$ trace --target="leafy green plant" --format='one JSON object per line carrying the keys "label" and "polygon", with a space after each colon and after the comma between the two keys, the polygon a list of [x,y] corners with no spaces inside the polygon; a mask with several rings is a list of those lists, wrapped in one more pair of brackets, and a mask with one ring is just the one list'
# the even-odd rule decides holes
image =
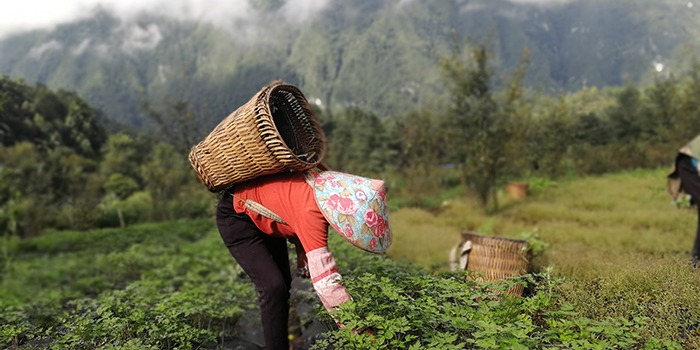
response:
{"label": "leafy green plant", "polygon": [[526,180],[528,184],[528,190],[534,193],[538,193],[549,188],[557,186],[557,181],[550,179],[542,177],[531,177]]}
{"label": "leafy green plant", "polygon": [[[683,259],[683,236],[694,229],[692,217],[669,206],[658,182],[663,170],[628,173],[565,182],[544,192],[542,199],[518,203],[497,216],[471,216],[469,206],[457,201],[437,214],[412,209],[392,216],[397,249],[417,246],[422,249],[401,256],[401,261],[360,251],[332,232],[329,243],[353,300],[332,315],[346,327],[324,333],[314,344],[314,348],[477,349],[559,348],[604,349],[677,349],[698,347],[697,273]],[[2,239],[3,266],[0,284],[0,344],[10,349],[57,348],[139,349],[215,347],[234,332],[243,312],[255,307],[256,299],[252,286],[224,248],[210,220],[185,220],[83,232],[61,231],[26,240]],[[447,258],[437,245],[423,244],[457,236],[449,223],[478,227],[528,240],[534,253],[542,251],[553,267],[502,284],[470,281],[464,273],[442,273],[407,262],[405,257],[434,254],[423,265]],[[304,297],[307,302],[316,303],[318,313],[301,315],[304,319],[317,318],[335,324],[313,294]],[[520,299],[503,294],[516,283],[525,285],[527,291]],[[412,245],[399,245],[399,240],[411,240]],[[423,230],[421,224],[433,227],[432,231]]]}
{"label": "leafy green plant", "polygon": [[330,345],[336,348],[369,349],[462,349],[466,348],[487,349],[579,348],[622,349],[644,346],[644,341],[636,330],[645,320],[608,319],[597,321],[580,316],[573,306],[557,305],[556,285],[547,285],[556,281],[549,275],[530,275],[531,282],[537,281],[536,292],[531,296],[521,298],[508,296],[503,293],[510,284],[477,283],[457,274],[435,276],[430,274],[403,274],[397,270],[391,275],[377,275],[369,273],[345,281],[354,299],[334,314],[335,319],[346,327],[330,333],[315,345],[313,349],[322,349]]}
{"label": "leafy green plant", "polygon": [[526,248],[531,258],[535,258],[544,254],[548,247],[549,247],[549,243],[548,243],[542,239],[537,228],[533,228],[535,229],[520,232],[515,235],[516,238],[526,241]]}
{"label": "leafy green plant", "polygon": [[673,200],[672,199],[672,204],[673,204],[678,208],[688,209],[692,207],[691,196],[688,194],[684,194]]}
{"label": "leafy green plant", "polygon": [[[435,246],[445,235],[455,238],[460,227],[490,228],[494,234],[528,239],[528,235],[535,234],[530,244],[536,253],[541,242],[545,250],[531,261],[532,271],[546,271],[549,266],[554,277],[567,277],[557,288],[559,303],[575,305],[575,311],[579,316],[600,322],[610,318],[640,320],[635,330],[648,344],[672,342],[684,348],[697,348],[700,344],[700,335],[697,331],[700,308],[693,300],[700,298],[700,276],[690,265],[689,254],[697,220],[694,213],[671,206],[665,188],[666,167],[636,170],[600,176],[559,180],[556,186],[547,187],[535,197],[509,206],[497,215],[487,217],[478,215],[478,208],[470,204],[469,198],[454,201],[452,208],[434,216],[417,210],[392,212],[395,225],[394,250],[389,253],[428,268],[447,258],[445,254],[432,254],[436,248],[446,253],[449,246]],[[430,231],[422,228],[419,221],[406,226],[407,218],[416,218],[438,229]]]}
{"label": "leafy green plant", "polygon": [[108,229],[89,232],[57,232],[31,240],[6,242],[4,248],[13,257],[0,282],[0,342],[12,349],[42,347],[82,349],[105,348],[192,348],[204,343],[215,343],[219,337],[232,333],[243,311],[253,307],[255,296],[249,281],[241,279],[243,273],[226,252],[217,234],[212,231],[210,221],[181,221],[132,226],[124,229]]}
{"label": "leafy green plant", "polygon": [[[434,273],[409,264],[390,261],[382,257],[362,253],[342,242],[333,247],[339,262],[346,262],[339,267],[345,272],[345,283],[354,300],[345,304],[331,316],[320,310],[320,317],[326,317],[328,322],[336,321],[345,326],[327,333],[311,348],[315,349],[336,348],[369,349],[522,349],[545,348],[580,348],[619,349],[640,348],[662,343],[672,348],[681,348],[673,341],[653,338],[645,339],[637,330],[647,324],[648,319],[605,318],[597,320],[582,316],[575,305],[561,302],[560,287],[566,279],[554,276],[551,268],[537,274],[526,275],[524,279],[491,283],[475,281],[467,278],[467,272],[455,273]],[[516,283],[525,284],[530,292],[524,297],[510,296],[505,292]]]}

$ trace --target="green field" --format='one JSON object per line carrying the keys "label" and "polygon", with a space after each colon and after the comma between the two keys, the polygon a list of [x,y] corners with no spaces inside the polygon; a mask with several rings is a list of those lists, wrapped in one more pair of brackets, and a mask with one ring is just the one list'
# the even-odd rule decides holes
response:
{"label": "green field", "polygon": [[577,305],[577,311],[585,316],[599,319],[610,316],[628,317],[643,316],[650,318],[650,324],[645,331],[652,335],[683,340],[688,348],[700,347],[700,273],[689,266],[689,256],[695,236],[697,217],[695,209],[677,209],[667,194],[665,176],[668,169],[643,170],[550,183],[539,186],[536,181],[529,197],[523,201],[510,200],[502,193],[503,210],[498,215],[486,217],[474,202],[465,199],[448,202],[439,214],[434,215],[415,209],[397,211],[391,218],[397,239],[389,254],[395,258],[406,259],[425,266],[445,266],[448,249],[459,240],[458,233],[464,230],[517,238],[524,232],[534,232],[549,246],[544,254],[535,258],[532,264],[536,270],[551,266],[555,275],[565,277],[567,282],[562,285],[563,299]]}
{"label": "green field", "polygon": [[[330,243],[354,300],[336,316],[349,327],[329,333],[315,345],[362,349],[384,348],[391,349],[529,349],[533,348],[618,349],[700,348],[700,273],[688,264],[697,219],[693,210],[675,208],[665,190],[665,168],[551,182],[532,180],[529,198],[517,202],[500,193],[501,211],[487,217],[472,198],[453,198],[430,212],[413,208],[400,208],[390,213],[395,241],[387,257],[374,256],[355,249],[334,235]],[[30,240],[3,239],[0,254],[0,343],[11,349],[60,348],[83,349],[115,349],[224,348],[227,340],[232,339],[256,302],[250,283],[220,242],[213,219],[142,224],[119,229],[51,232]],[[462,274],[447,273],[448,252],[463,230],[513,237],[529,234],[548,246],[532,261],[533,275],[525,279],[527,291],[523,298],[504,297],[496,290],[509,287],[467,281]],[[374,335],[351,333],[351,329],[372,328]],[[329,320],[322,312],[317,317]]]}

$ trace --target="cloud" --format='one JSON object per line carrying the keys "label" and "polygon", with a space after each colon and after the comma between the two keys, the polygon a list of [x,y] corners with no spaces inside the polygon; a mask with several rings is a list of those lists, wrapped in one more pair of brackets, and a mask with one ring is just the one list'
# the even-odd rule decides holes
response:
{"label": "cloud", "polygon": [[[0,14],[0,37],[24,31],[38,29],[49,29],[57,25],[85,18],[91,15],[96,7],[101,7],[114,13],[122,19],[133,18],[141,13],[150,12],[180,19],[203,20],[219,26],[229,26],[233,23],[242,21],[247,24],[257,17],[248,0],[91,0],[21,0],[4,2]],[[324,9],[330,0],[286,0],[284,5],[279,10],[277,14],[279,18],[293,23],[307,20]],[[260,27],[265,25],[259,22]]]}
{"label": "cloud", "polygon": [[288,0],[280,10],[280,12],[284,19],[291,22],[303,22],[312,18],[323,10],[329,4],[330,0]]}
{"label": "cloud", "polygon": [[543,5],[556,4],[569,2],[578,1],[576,0],[507,0],[513,3],[520,4],[534,4]]}
{"label": "cloud", "polygon": [[32,48],[29,52],[29,57],[36,59],[41,58],[45,52],[59,50],[63,49],[63,45],[55,40],[51,40],[51,41],[44,43]]}
{"label": "cloud", "polygon": [[87,38],[83,39],[79,45],[71,49],[71,53],[76,56],[82,55],[89,47],[91,42],[91,39]]}
{"label": "cloud", "polygon": [[60,1],[21,0],[23,1],[11,1],[4,3],[0,12],[0,37],[17,32],[40,28],[44,28],[76,18],[78,18],[84,4],[78,1],[58,2]]}
{"label": "cloud", "polygon": [[157,25],[151,24],[144,28],[137,26],[132,26],[126,29],[125,38],[122,47],[123,50],[130,53],[135,51],[152,49],[156,47],[163,37]]}
{"label": "cloud", "polygon": [[[245,26],[247,31],[256,32],[255,26],[264,29],[266,21],[278,21],[282,20],[291,23],[299,23],[309,20],[326,8],[332,0],[284,0],[284,5],[272,16],[261,16],[250,4],[250,0],[60,0],[13,0],[4,2],[0,11],[0,38],[23,31],[38,29],[50,29],[56,25],[90,17],[96,7],[101,7],[112,12],[125,21],[145,12],[155,13],[179,19],[199,20],[208,22],[220,27]],[[534,4],[545,5],[584,0],[506,0],[516,4]],[[396,0],[395,5],[401,7],[416,2],[416,0]],[[453,0],[460,4],[478,5],[477,1]]]}

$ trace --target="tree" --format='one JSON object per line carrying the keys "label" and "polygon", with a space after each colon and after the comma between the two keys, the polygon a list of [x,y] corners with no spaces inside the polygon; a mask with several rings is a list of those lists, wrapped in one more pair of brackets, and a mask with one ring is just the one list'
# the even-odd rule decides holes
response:
{"label": "tree", "polygon": [[99,189],[91,175],[95,173],[100,150],[105,138],[105,132],[96,118],[96,111],[73,93],[63,91],[56,93],[43,85],[29,86],[22,81],[13,81],[7,78],[0,78],[0,141],[4,147],[0,147],[0,206],[2,226],[14,235],[27,236],[38,234],[45,226],[87,228],[93,225],[99,196]]}
{"label": "tree", "polygon": [[410,169],[410,171],[417,171],[424,176],[430,176],[432,169],[440,165],[444,162],[446,157],[444,143],[445,131],[441,126],[437,115],[431,110],[427,108],[422,110],[413,111],[403,116],[395,118],[392,129],[392,140],[399,140],[397,147],[396,156],[393,161],[396,167],[403,169]]}
{"label": "tree", "polygon": [[106,134],[102,126],[96,118],[97,112],[74,93],[63,91],[55,93],[43,85],[32,87],[28,86],[21,82],[15,82],[6,78],[0,78],[0,144],[9,146],[22,141],[29,141],[46,150],[61,147],[69,147],[80,155],[94,159],[99,156],[99,150],[106,139]]}
{"label": "tree", "polygon": [[607,109],[607,115],[609,123],[609,127],[613,138],[618,142],[628,142],[633,141],[639,138],[642,132],[638,121],[642,103],[642,97],[640,91],[634,86],[628,84],[616,97],[617,104]]}
{"label": "tree", "polygon": [[0,77],[0,145],[6,146],[10,146],[22,140],[34,141],[41,138],[37,131],[30,122],[32,115],[31,111],[25,107],[29,92],[29,87],[23,84],[11,80],[5,77]]}
{"label": "tree", "polygon": [[519,99],[520,83],[517,75],[509,89],[511,89],[502,103],[496,101],[492,88],[492,73],[488,66],[489,52],[484,44],[469,48],[469,55],[466,59],[461,56],[461,46],[454,45],[451,56],[441,58],[441,65],[450,97],[450,106],[445,123],[449,132],[446,144],[455,163],[460,166],[463,180],[471,190],[475,192],[484,209],[488,211],[488,204],[492,201],[496,210],[498,206],[495,196],[495,187],[498,183],[501,172],[507,164],[507,144],[512,133],[511,124],[512,107]]}
{"label": "tree", "polygon": [[102,161],[100,164],[100,171],[107,179],[114,174],[120,174],[131,179],[139,184],[143,184],[138,167],[138,166],[144,162],[148,154],[148,147],[143,140],[136,138],[124,133],[114,134],[109,136],[102,151]]}
{"label": "tree", "polygon": [[103,204],[109,205],[113,206],[116,210],[120,226],[123,227],[127,224],[123,213],[123,200],[144,186],[145,182],[141,175],[140,166],[145,162],[148,155],[148,145],[144,140],[136,138],[124,133],[118,133],[109,136],[102,150],[102,160],[100,164],[100,173],[103,180],[103,190],[106,196],[103,200]]}
{"label": "tree", "polygon": [[657,143],[666,141],[667,136],[667,131],[669,130],[678,111],[678,94],[677,90],[678,82],[673,76],[667,78],[657,79],[653,85],[644,91],[644,104],[639,117],[639,122],[642,140]]}
{"label": "tree", "polygon": [[104,185],[104,189],[109,197],[112,197],[105,200],[114,200],[116,204],[117,215],[119,220],[120,227],[125,227],[126,223],[124,218],[123,211],[118,201],[122,201],[138,189],[138,185],[135,180],[120,173],[114,173],[109,176]]}
{"label": "tree", "polygon": [[391,156],[387,144],[387,132],[383,122],[374,114],[355,107],[332,117],[333,122],[326,122],[327,136],[329,142],[326,160],[329,165],[347,172],[362,174],[376,174],[384,170],[385,165]]}
{"label": "tree", "polygon": [[681,145],[694,137],[700,130],[700,62],[694,61],[679,94],[678,112],[675,116],[671,124],[671,131],[670,142],[675,145]]}
{"label": "tree", "polygon": [[161,140],[162,141],[172,144],[179,153],[186,154],[205,134],[205,124],[201,118],[194,112],[187,101],[181,99],[166,107],[166,111],[162,112],[151,106],[148,102],[144,102],[142,106],[146,113],[157,125],[162,135]]}
{"label": "tree", "polygon": [[393,119],[390,128],[389,147],[393,149],[394,156],[388,163],[401,174],[401,187],[397,189],[401,197],[416,198],[428,195],[432,196],[440,190],[441,183],[440,178],[437,174],[438,170],[445,165],[446,157],[444,130],[441,126],[439,120],[439,114],[430,108],[424,108]]}
{"label": "tree", "polygon": [[191,172],[184,156],[180,153],[176,151],[172,145],[164,143],[160,143],[155,145],[149,155],[149,159],[140,166],[140,172],[146,184],[146,189],[150,194],[153,201],[153,212],[156,220],[170,219],[174,219],[172,212],[167,210],[167,204],[176,198],[184,185],[191,179]]}
{"label": "tree", "polygon": [[97,158],[100,154],[100,149],[105,142],[107,137],[105,130],[96,118],[97,112],[78,96],[72,93],[63,92],[62,95],[67,105],[67,111],[63,122],[66,138],[63,143],[72,148],[81,155],[92,158]]}
{"label": "tree", "polygon": [[47,204],[53,200],[53,193],[50,188],[52,175],[48,168],[46,161],[34,144],[27,142],[22,142],[10,147],[0,147],[0,229],[6,233],[23,237],[38,235],[50,214],[46,208]]}
{"label": "tree", "polygon": [[535,120],[533,120],[527,131],[527,141],[524,145],[533,165],[537,171],[543,173],[548,177],[555,177],[563,175],[566,172],[564,160],[567,155],[572,144],[575,140],[573,122],[569,113],[569,109],[565,100],[560,99],[555,105],[547,109],[547,114]]}

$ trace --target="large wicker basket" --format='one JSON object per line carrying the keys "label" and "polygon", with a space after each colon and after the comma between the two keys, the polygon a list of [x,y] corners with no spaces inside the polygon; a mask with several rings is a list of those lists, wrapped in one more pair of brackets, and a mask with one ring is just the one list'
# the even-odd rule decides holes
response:
{"label": "large wicker basket", "polygon": [[248,102],[237,109],[216,126],[206,138],[192,148],[189,155],[189,160],[200,180],[210,191],[217,192],[237,183],[261,176],[288,171],[301,171],[309,169],[319,164],[325,153],[326,140],[318,120],[305,97],[298,88],[280,81],[274,81],[254,95]]}
{"label": "large wicker basket", "polygon": [[[529,267],[529,254],[526,241],[499,237],[487,236],[469,232],[461,233],[463,242],[471,242],[471,245],[466,266],[466,270],[474,272],[478,279],[489,281],[497,281],[507,279],[516,278],[526,273]],[[508,294],[521,296],[523,292],[523,286],[519,284],[508,290]]]}

